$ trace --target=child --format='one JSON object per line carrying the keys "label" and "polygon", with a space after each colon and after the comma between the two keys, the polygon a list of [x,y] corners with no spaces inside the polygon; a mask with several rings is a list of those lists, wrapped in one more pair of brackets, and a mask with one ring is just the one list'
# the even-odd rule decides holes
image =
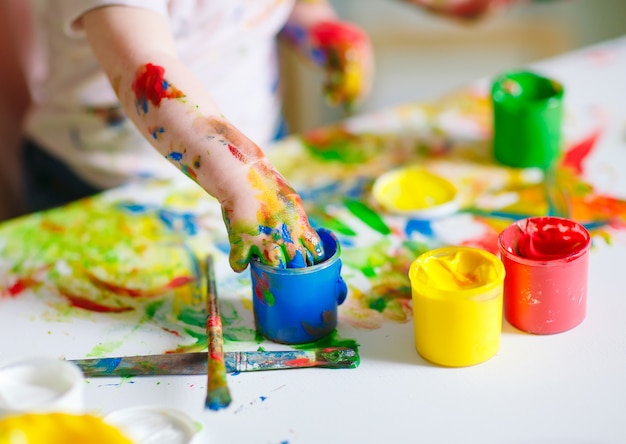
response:
{"label": "child", "polygon": [[31,211],[65,203],[140,177],[169,177],[176,167],[220,201],[231,247],[229,264],[237,273],[245,269],[253,255],[269,266],[306,266],[323,258],[322,246],[316,232],[310,226],[299,195],[270,164],[259,146],[269,145],[280,125],[280,107],[277,91],[275,37],[282,28],[287,42],[327,71],[326,90],[330,101],[348,106],[368,92],[372,60],[369,40],[360,29],[339,20],[331,7],[323,0],[203,0],[47,0],[31,2],[47,57],[46,76],[34,89],[36,104],[26,119],[23,158],[28,205]]}

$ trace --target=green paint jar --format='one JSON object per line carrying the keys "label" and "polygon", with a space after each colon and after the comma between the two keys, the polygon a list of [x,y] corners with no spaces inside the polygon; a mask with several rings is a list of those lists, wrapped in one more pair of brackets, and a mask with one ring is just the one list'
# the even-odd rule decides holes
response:
{"label": "green paint jar", "polygon": [[529,167],[550,168],[560,157],[562,150],[562,142],[563,98],[564,90],[562,85],[556,81],[528,71],[510,71],[497,77],[492,84],[491,97],[493,108],[493,151],[495,159],[506,166],[524,168]]}

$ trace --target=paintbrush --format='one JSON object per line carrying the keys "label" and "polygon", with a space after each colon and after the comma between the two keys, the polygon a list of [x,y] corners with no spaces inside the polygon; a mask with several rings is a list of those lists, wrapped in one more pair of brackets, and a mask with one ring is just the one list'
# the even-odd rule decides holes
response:
{"label": "paintbrush", "polygon": [[[310,350],[266,351],[252,351],[224,352],[226,372],[244,372],[274,370],[308,368],[348,369],[358,367],[360,360],[358,353],[353,348],[333,347]],[[177,353],[157,355],[82,359],[69,361],[79,366],[86,377],[106,377],[121,376],[125,377],[179,375],[196,375],[207,374],[208,368],[207,352],[195,352],[193,353]]]}
{"label": "paintbrush", "polygon": [[208,346],[207,361],[207,392],[205,402],[205,408],[212,410],[217,410],[228,407],[231,402],[231,398],[230,391],[228,386],[224,358],[222,324],[221,319],[219,314],[213,257],[209,255],[206,260],[206,281],[207,285],[206,306],[207,315],[206,326],[207,342]]}

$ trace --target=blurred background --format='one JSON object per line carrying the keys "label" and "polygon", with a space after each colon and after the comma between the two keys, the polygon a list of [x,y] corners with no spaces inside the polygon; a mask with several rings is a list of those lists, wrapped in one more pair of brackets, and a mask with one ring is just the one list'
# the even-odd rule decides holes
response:
{"label": "blurred background", "polygon": [[[371,111],[401,103],[433,99],[477,79],[559,54],[626,34],[626,0],[581,0],[539,1],[517,5],[475,23],[463,23],[432,15],[425,11],[397,0],[330,0],[341,17],[360,25],[369,35],[373,43],[376,60],[376,75],[371,96],[357,108],[356,113]],[[291,132],[299,132],[343,119],[344,115],[341,110],[327,106],[320,93],[321,77],[310,66],[302,65],[289,50],[282,49],[282,70],[285,99],[284,111]]]}

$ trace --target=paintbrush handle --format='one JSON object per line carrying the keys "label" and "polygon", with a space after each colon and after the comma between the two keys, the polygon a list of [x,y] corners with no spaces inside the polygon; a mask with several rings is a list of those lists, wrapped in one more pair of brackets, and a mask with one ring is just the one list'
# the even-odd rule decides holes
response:
{"label": "paintbrush handle", "polygon": [[359,363],[359,357],[356,351],[350,348],[323,348],[325,349],[284,351],[234,352],[227,357],[227,362],[231,368],[235,368],[235,371],[245,372],[267,370],[319,367],[330,368],[355,368]]}
{"label": "paintbrush handle", "polygon": [[231,402],[231,397],[227,382],[226,370],[224,358],[222,325],[221,318],[219,314],[215,276],[212,256],[208,255],[206,267],[207,279],[207,316],[206,327],[208,351],[207,392],[205,406],[212,410],[218,410],[227,407]]}

